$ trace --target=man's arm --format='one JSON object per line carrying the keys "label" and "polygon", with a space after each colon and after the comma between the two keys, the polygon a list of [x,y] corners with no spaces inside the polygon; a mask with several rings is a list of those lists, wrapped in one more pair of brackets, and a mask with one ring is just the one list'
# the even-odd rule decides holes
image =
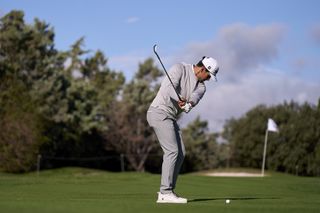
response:
{"label": "man's arm", "polygon": [[188,102],[191,103],[192,107],[196,106],[199,102],[203,96],[206,91],[206,88],[204,83],[202,82],[200,83],[199,83],[197,87],[193,92]]}

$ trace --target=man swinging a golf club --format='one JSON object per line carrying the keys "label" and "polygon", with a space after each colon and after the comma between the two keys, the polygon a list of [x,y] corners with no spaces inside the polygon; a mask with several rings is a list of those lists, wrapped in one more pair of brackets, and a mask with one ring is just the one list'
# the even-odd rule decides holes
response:
{"label": "man swinging a golf club", "polygon": [[212,77],[216,78],[219,68],[216,59],[209,57],[203,57],[196,65],[183,63],[179,63],[172,66],[168,73],[156,51],[156,44],[154,47],[154,51],[166,73],[166,75],[156,96],[150,106],[147,113],[147,120],[149,124],[154,130],[164,154],[163,153],[163,158],[161,179],[160,192],[158,192],[158,198],[157,203],[187,203],[187,199],[178,196],[174,191],[181,166],[183,162],[185,154],[185,148],[182,139],[180,129],[176,121],[179,114],[182,112],[188,113],[194,107],[195,107],[203,96],[206,90],[204,82],[208,80]]}

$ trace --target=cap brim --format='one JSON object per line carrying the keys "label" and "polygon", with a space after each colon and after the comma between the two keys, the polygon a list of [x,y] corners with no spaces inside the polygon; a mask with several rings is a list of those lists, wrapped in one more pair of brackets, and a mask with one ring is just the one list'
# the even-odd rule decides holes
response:
{"label": "cap brim", "polygon": [[215,75],[210,72],[209,71],[211,78],[209,79],[214,78],[217,83],[217,79],[216,75]]}
{"label": "cap brim", "polygon": [[214,74],[207,70],[210,74],[211,78],[213,78],[217,80],[217,78]]}

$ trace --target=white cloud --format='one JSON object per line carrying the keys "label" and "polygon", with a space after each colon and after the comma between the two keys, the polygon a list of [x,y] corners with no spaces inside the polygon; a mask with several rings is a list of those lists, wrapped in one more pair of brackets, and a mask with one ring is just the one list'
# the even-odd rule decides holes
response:
{"label": "white cloud", "polygon": [[312,84],[296,78],[288,76],[278,72],[269,71],[264,68],[261,70],[252,72],[245,76],[243,76],[236,82],[226,82],[222,81],[217,83],[211,82],[207,82],[207,92],[197,107],[194,108],[192,113],[186,115],[182,118],[181,123],[183,125],[193,120],[198,114],[203,119],[208,120],[210,129],[216,131],[220,131],[225,120],[233,117],[237,118],[259,104],[264,104],[268,106],[273,105],[280,104],[284,102],[293,100],[300,103],[306,102],[317,103],[320,92],[320,84]]}
{"label": "white cloud", "polygon": [[278,56],[278,47],[284,35],[285,27],[278,24],[265,25],[256,27],[251,27],[242,23],[238,23],[222,28],[219,32],[216,39],[205,42],[199,42],[190,44],[185,48],[181,52],[183,59],[191,63],[195,63],[195,60],[199,60],[203,55],[211,56],[217,59],[220,65],[220,69],[223,74],[223,79],[236,80],[238,76],[250,71],[252,69],[256,68],[262,64],[268,64]]}
{"label": "white cloud", "polygon": [[216,39],[206,42],[190,44],[181,51],[182,57],[188,62],[193,63],[204,55],[208,55],[217,58],[221,66],[218,76],[219,83],[207,82],[207,93],[193,112],[183,117],[180,123],[184,125],[191,121],[198,115],[203,119],[208,120],[210,129],[216,131],[221,130],[225,120],[233,117],[238,118],[252,108],[260,104],[271,105],[280,104],[285,101],[289,101],[317,103],[320,92],[320,85],[296,78],[284,71],[275,69],[270,67],[271,62],[278,58],[278,53],[279,45],[285,34],[285,27],[281,25],[276,24],[252,27],[242,24],[235,24],[221,29]]}
{"label": "white cloud", "polygon": [[[218,76],[218,84],[212,81],[206,83],[207,87],[207,92],[197,107],[196,107],[188,114],[182,117],[180,122],[183,126],[194,119],[198,115],[203,119],[208,121],[210,129],[216,131],[221,130],[225,120],[233,117],[237,118],[241,116],[249,110],[260,104],[271,105],[281,104],[285,101],[289,101],[293,100],[300,103],[304,102],[317,103],[320,92],[320,85],[295,77],[292,72],[286,72],[271,66],[272,62],[279,59],[278,53],[281,42],[285,37],[286,26],[278,24],[273,24],[253,27],[243,24],[234,24],[223,28],[219,31],[216,37],[209,41],[201,42],[196,42],[188,44],[177,53],[170,55],[163,54],[161,57],[168,69],[174,63],[182,61],[189,63],[196,63],[204,55],[215,57],[219,61],[220,69]],[[142,62],[150,55],[150,51],[147,53],[133,53],[126,56],[110,58],[111,67],[119,67],[126,72],[126,76],[132,76],[137,69],[138,62]],[[304,61],[297,61],[298,65],[304,66]]]}
{"label": "white cloud", "polygon": [[136,17],[130,17],[126,19],[125,22],[129,24],[132,24],[137,22],[140,21],[140,18]]}
{"label": "white cloud", "polygon": [[136,52],[134,53],[130,53],[126,55],[118,56],[114,56],[109,58],[108,61],[108,66],[113,69],[114,68],[117,70],[115,71],[119,71],[123,72],[126,77],[126,80],[131,80],[135,73],[137,72],[138,68],[138,64],[143,62],[147,57],[142,53],[138,53]]}

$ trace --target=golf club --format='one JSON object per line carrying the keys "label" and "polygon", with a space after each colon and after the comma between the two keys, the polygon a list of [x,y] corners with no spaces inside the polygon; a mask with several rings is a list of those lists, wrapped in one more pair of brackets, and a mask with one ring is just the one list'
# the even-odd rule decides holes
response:
{"label": "golf club", "polygon": [[177,95],[179,100],[182,101],[183,101],[180,96],[178,92],[177,92],[171,79],[167,72],[167,71],[160,58],[157,52],[157,46],[156,43],[153,47],[153,50],[154,52],[161,64],[170,82],[173,87],[174,90]]}

